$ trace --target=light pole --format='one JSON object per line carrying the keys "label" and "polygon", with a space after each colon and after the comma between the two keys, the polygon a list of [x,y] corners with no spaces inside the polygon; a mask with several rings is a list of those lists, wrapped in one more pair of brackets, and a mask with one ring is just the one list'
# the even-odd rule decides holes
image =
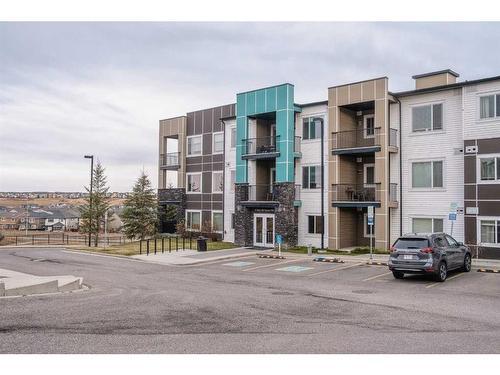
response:
{"label": "light pole", "polygon": [[92,155],[85,155],[84,158],[89,159],[91,159],[90,181],[90,187],[89,208],[89,233],[88,246],[91,247],[91,243],[92,223],[92,204],[93,198],[92,194],[93,188],[93,160],[94,156]]}

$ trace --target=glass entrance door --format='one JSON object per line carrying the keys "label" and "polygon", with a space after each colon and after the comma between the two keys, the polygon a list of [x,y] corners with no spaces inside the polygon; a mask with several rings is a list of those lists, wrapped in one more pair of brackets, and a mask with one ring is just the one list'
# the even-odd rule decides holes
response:
{"label": "glass entrance door", "polygon": [[274,247],[274,214],[254,214],[254,246],[270,247]]}

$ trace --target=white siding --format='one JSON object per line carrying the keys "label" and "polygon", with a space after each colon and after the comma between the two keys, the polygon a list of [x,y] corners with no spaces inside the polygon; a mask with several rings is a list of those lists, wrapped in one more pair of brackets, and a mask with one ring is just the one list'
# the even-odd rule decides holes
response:
{"label": "white siding", "polygon": [[324,167],[324,182],[325,186],[324,193],[324,246],[328,247],[328,186],[329,182],[328,177],[328,129],[327,104],[302,108],[304,110],[296,116],[296,135],[302,137],[301,148],[302,158],[296,160],[295,183],[301,185],[300,190],[300,197],[302,204],[298,209],[298,245],[303,246],[310,244],[315,247],[321,247],[321,234],[308,234],[308,224],[307,215],[321,216],[321,189],[302,189],[302,166],[311,165],[321,165],[321,139],[307,140],[303,140],[303,127],[302,118],[315,116],[324,118],[324,150],[323,159],[325,160]]}
{"label": "white siding", "polygon": [[[463,207],[463,154],[459,150],[463,148],[462,131],[462,104],[461,89],[444,91],[401,98],[402,106],[402,147],[400,151],[402,155],[403,191],[403,234],[412,231],[411,222],[412,217],[433,217],[444,218],[444,231],[451,233],[451,222],[447,219],[451,202],[457,202],[459,207]],[[444,188],[433,190],[417,190],[411,188],[411,161],[424,161],[433,159],[444,159],[444,170],[443,174]],[[430,103],[443,102],[443,130],[418,134],[412,133],[411,124],[411,106]],[[458,219],[454,224],[453,236],[459,241],[463,241],[463,215],[458,215]]]}
{"label": "white siding", "polygon": [[225,120],[225,150],[224,173],[224,241],[234,242],[234,231],[231,227],[231,216],[234,212],[235,206],[235,197],[234,193],[231,189],[231,170],[236,170],[236,148],[231,148],[231,129],[236,127],[236,122],[233,118],[232,120]]}
{"label": "white siding", "polygon": [[491,138],[496,138],[500,137],[500,118],[498,117],[491,119],[481,120],[479,114],[479,97],[488,94],[500,94],[500,80],[474,85],[464,87],[464,121],[465,125],[464,132],[464,140]]}
{"label": "white siding", "polygon": [[389,225],[390,235],[389,241],[391,246],[400,234],[400,207],[401,203],[400,192],[400,175],[399,171],[400,161],[400,153],[401,151],[399,143],[399,133],[400,129],[399,122],[399,103],[390,104],[390,128],[398,130],[397,139],[397,145],[399,149],[399,153],[390,153],[390,183],[397,183],[397,194],[398,208],[390,208],[390,221]]}

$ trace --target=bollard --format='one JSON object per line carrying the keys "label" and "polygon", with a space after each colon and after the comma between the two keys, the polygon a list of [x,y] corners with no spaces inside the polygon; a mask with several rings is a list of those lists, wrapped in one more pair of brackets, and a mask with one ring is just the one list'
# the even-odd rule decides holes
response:
{"label": "bollard", "polygon": [[161,249],[163,255],[164,252],[164,237],[162,237],[161,242]]}
{"label": "bollard", "polygon": [[142,240],[139,240],[139,245],[140,255],[142,255]]}
{"label": "bollard", "polygon": [[308,251],[308,256],[311,256],[312,254],[312,245],[310,244],[308,244],[308,248],[307,253]]}

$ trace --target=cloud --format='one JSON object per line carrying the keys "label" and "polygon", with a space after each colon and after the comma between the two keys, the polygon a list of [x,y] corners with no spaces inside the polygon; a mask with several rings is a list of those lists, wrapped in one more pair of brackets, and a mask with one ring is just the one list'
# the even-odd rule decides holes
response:
{"label": "cloud", "polygon": [[325,100],[328,86],[387,75],[393,92],[413,88],[411,75],[450,67],[467,79],[498,75],[500,51],[495,47],[500,37],[500,23],[0,23],[0,190],[81,190],[88,179],[88,161],[83,159],[83,154],[94,153],[107,169],[111,190],[128,191],[143,166],[156,184],[157,176],[158,120],[184,114],[189,111],[235,102],[235,92],[286,82],[295,84],[296,102]]}

